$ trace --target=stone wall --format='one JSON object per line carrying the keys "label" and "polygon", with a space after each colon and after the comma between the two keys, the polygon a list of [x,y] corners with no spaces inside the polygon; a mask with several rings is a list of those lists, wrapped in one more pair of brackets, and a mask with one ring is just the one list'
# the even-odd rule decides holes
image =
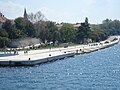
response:
{"label": "stone wall", "polygon": [[30,46],[34,45],[39,44],[41,43],[39,39],[33,38],[29,38],[25,39],[15,39],[11,41],[10,46],[11,47],[23,47]]}

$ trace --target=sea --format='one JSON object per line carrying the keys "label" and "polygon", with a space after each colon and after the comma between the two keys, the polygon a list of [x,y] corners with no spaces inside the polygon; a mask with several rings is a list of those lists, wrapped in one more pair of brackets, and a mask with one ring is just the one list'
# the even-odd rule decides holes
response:
{"label": "sea", "polygon": [[120,90],[120,43],[117,44],[111,47],[93,52],[85,54],[79,55],[77,55],[73,57],[55,61],[54,62],[50,62],[31,67],[0,67],[0,90]]}

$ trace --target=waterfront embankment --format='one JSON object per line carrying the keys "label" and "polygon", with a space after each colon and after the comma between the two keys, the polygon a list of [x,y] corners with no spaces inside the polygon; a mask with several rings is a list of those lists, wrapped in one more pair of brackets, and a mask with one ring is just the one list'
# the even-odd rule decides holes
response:
{"label": "waterfront embankment", "polygon": [[26,54],[24,51],[20,51],[19,50],[18,55],[8,56],[0,57],[0,66],[31,66],[43,63],[52,61],[65,58],[67,57],[71,57],[75,55],[76,54],[82,54],[92,52],[97,50],[106,48],[118,43],[119,41],[119,37],[117,36],[111,36],[111,37],[104,41],[103,41],[96,43],[92,43],[85,45],[70,46],[69,48],[69,46],[66,48],[62,47],[64,48],[60,48],[46,49],[38,50],[34,50],[28,51]]}

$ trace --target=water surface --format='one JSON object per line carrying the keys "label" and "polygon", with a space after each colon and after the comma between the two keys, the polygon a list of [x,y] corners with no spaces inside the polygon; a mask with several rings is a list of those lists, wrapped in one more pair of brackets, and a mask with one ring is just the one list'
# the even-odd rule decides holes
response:
{"label": "water surface", "polygon": [[94,52],[87,54],[80,55],[76,56],[73,58],[67,58],[63,60],[59,60],[54,62],[47,63],[42,65],[40,65],[33,67],[8,67],[0,68],[0,90],[120,90],[120,43],[112,47]]}

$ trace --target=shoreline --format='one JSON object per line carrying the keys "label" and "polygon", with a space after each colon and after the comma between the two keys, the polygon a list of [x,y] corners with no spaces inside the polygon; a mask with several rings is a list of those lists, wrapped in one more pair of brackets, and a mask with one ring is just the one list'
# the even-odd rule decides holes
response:
{"label": "shoreline", "polygon": [[85,45],[69,46],[66,48],[61,47],[63,48],[44,49],[40,50],[35,50],[27,51],[29,52],[25,54],[23,51],[19,51],[18,53],[19,53],[18,55],[8,56],[0,57],[0,66],[4,67],[5,66],[32,66],[37,65],[39,64],[48,62],[58,60],[63,59],[67,57],[72,57],[76,54],[81,54],[88,53],[102,49],[112,46],[115,44],[117,44],[119,41],[120,36],[119,38],[119,36],[111,36],[111,37],[104,41],[102,41],[98,43],[92,43]]}

